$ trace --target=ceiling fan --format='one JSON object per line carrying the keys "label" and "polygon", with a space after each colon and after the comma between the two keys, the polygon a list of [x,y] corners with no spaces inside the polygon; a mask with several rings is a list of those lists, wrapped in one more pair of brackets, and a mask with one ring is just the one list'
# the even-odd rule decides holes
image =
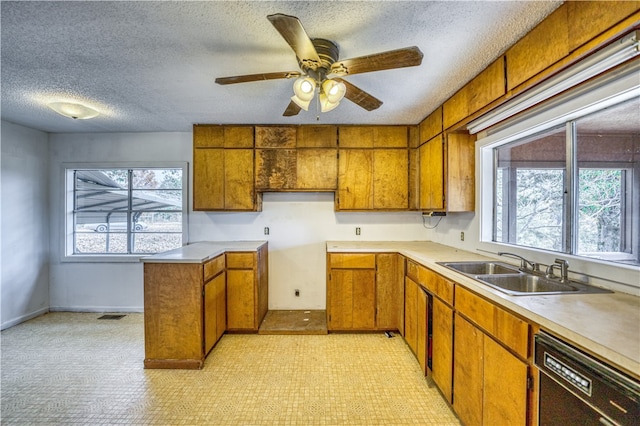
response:
{"label": "ceiling fan", "polygon": [[379,108],[383,102],[340,77],[361,73],[421,65],[423,54],[416,46],[349,59],[339,60],[339,46],[331,40],[319,38],[309,38],[298,17],[280,14],[266,16],[293,50],[296,55],[300,71],[275,72],[216,78],[215,82],[222,85],[267,80],[296,78],[294,85],[294,95],[282,116],[295,116],[303,109],[307,111],[311,102],[315,97],[319,111],[327,112],[335,108],[344,97],[361,107],[369,111]]}

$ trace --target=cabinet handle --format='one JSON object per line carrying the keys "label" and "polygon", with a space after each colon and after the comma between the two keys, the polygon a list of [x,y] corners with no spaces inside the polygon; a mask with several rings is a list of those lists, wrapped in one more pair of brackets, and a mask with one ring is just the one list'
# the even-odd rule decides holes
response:
{"label": "cabinet handle", "polygon": [[614,426],[616,425],[607,419],[603,417],[600,417],[598,422],[606,426]]}

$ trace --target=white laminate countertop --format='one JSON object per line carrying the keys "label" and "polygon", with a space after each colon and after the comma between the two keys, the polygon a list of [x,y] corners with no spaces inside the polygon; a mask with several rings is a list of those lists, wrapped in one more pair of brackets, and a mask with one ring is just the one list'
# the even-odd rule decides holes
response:
{"label": "white laminate countertop", "polygon": [[327,252],[397,252],[431,269],[469,289],[539,325],[544,329],[581,347],[601,358],[614,366],[640,378],[640,297],[619,293],[539,295],[510,296],[483,284],[465,275],[458,273],[436,263],[441,262],[475,260],[489,260],[485,256],[430,242],[371,242],[327,241]]}
{"label": "white laminate countertop", "polygon": [[141,261],[148,263],[200,263],[226,252],[245,252],[256,251],[263,245],[268,243],[265,241],[204,241],[189,244],[179,248],[142,258]]}

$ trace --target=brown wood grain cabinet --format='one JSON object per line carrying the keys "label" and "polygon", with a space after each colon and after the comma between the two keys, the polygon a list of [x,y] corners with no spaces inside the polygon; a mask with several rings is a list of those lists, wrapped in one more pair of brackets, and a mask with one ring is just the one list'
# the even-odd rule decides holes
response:
{"label": "brown wood grain cabinet", "polygon": [[224,290],[224,254],[206,263],[144,263],[145,352],[144,368],[173,368],[196,369],[202,368],[205,356],[217,341],[224,331],[226,311],[222,294]]}
{"label": "brown wood grain cabinet", "polygon": [[376,328],[379,330],[400,330],[399,324],[403,323],[403,317],[404,311],[403,307],[404,299],[404,294],[402,284],[405,275],[403,258],[398,253],[376,253]]}
{"label": "brown wood grain cabinet", "polygon": [[362,330],[398,330],[400,321],[404,319],[404,290],[402,285],[402,278],[404,274],[404,263],[398,253],[327,253],[327,323],[329,331]]}
{"label": "brown wood grain cabinet", "polygon": [[475,205],[475,164],[474,137],[464,133],[450,133],[446,134],[440,134],[418,147],[420,167],[419,172],[419,186],[420,190],[419,203],[419,209],[426,211],[440,211],[457,212],[474,211]]}
{"label": "brown wood grain cabinet", "polygon": [[428,317],[428,298],[426,293],[419,284],[409,277],[405,277],[405,340],[417,359],[423,374],[427,375],[427,367]]}
{"label": "brown wood grain cabinet", "polygon": [[253,127],[240,126],[193,125],[193,143],[194,193],[193,198],[194,210],[219,211],[255,211],[260,209],[260,204],[256,197],[254,182],[254,170]]}
{"label": "brown wood grain cabinet", "polygon": [[337,126],[265,126],[256,128],[256,159],[255,166],[256,190],[261,191],[334,191],[337,187]]}
{"label": "brown wood grain cabinet", "polygon": [[453,407],[459,417],[465,425],[527,425],[527,397],[528,367],[526,363],[515,356],[468,320],[456,313],[455,318],[454,367],[453,385],[454,389]]}
{"label": "brown wood grain cabinet", "polygon": [[455,306],[456,310],[455,318],[453,396],[453,408],[464,423],[470,425],[484,425],[503,424],[526,425],[530,398],[528,389],[530,348],[530,325],[513,314],[476,295],[470,291],[458,286],[456,290]]}
{"label": "brown wood grain cabinet", "polygon": [[361,254],[335,253],[328,255],[327,300],[327,325],[329,331],[348,330],[375,330],[376,298],[375,286],[376,274],[375,254]]}
{"label": "brown wood grain cabinet", "polygon": [[226,252],[227,282],[227,330],[233,332],[257,332],[262,321],[268,310],[268,252],[265,244],[255,252]]}

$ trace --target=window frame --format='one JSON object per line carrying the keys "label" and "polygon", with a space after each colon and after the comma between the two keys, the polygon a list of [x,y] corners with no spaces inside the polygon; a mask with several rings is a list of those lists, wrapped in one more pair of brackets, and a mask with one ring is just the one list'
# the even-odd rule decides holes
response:
{"label": "window frame", "polygon": [[[127,263],[139,262],[141,258],[149,256],[153,254],[130,254],[120,253],[108,254],[104,253],[92,254],[86,253],[80,254],[74,253],[75,235],[74,220],[75,188],[75,170],[123,169],[182,169],[182,208],[174,212],[182,214],[182,234],[181,238],[183,247],[188,243],[189,205],[189,185],[188,162],[92,162],[90,163],[62,163],[62,169],[64,190],[63,199],[64,212],[61,227],[64,231],[61,243],[62,262]],[[131,232],[127,224],[127,235]]]}

